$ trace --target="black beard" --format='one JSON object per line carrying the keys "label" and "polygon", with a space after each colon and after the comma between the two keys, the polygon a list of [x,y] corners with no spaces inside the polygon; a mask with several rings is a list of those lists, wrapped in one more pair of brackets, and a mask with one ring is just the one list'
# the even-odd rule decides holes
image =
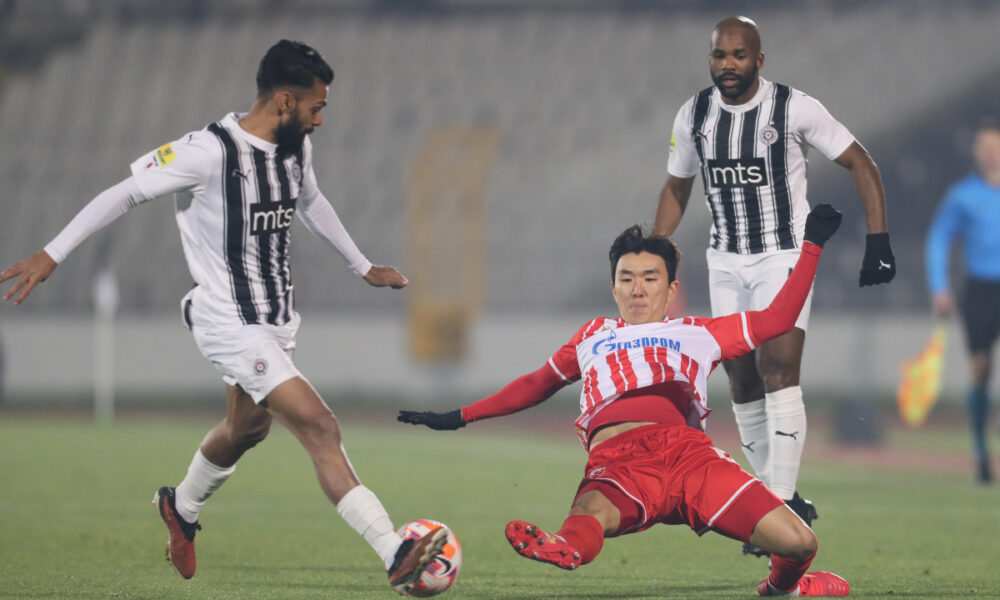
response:
{"label": "black beard", "polygon": [[[718,76],[711,74],[712,79],[714,84],[723,96],[732,100],[736,99],[743,95],[753,84],[759,70],[755,67],[747,75],[743,76],[725,73]],[[722,75],[735,75],[738,79],[738,85],[728,88],[722,85]]]}
{"label": "black beard", "polygon": [[291,119],[284,124],[279,125],[275,132],[277,143],[277,154],[279,158],[285,158],[289,156],[301,154],[306,133],[303,129],[301,123],[298,119]]}

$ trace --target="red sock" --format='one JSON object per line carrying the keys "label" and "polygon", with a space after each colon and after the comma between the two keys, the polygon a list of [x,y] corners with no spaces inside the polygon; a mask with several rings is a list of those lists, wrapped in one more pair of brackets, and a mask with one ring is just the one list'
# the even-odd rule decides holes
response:
{"label": "red sock", "polygon": [[779,555],[771,554],[772,569],[768,579],[769,583],[775,588],[783,592],[791,591],[806,572],[812,561],[816,557],[814,553],[805,560],[795,560],[778,556]]}
{"label": "red sock", "polygon": [[581,564],[586,564],[592,561],[599,553],[603,545],[604,537],[603,527],[597,519],[588,515],[570,515],[564,522],[562,528],[555,534],[564,538],[566,542],[580,552],[581,558]]}

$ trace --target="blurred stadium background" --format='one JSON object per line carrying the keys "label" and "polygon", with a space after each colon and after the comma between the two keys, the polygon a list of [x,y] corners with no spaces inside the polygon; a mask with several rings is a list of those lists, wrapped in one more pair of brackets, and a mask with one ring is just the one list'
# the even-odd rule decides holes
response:
{"label": "blurred stadium background", "polygon": [[[845,213],[845,226],[820,270],[805,360],[804,386],[835,398],[890,404],[902,360],[919,352],[932,328],[923,267],[923,238],[946,185],[969,170],[972,128],[983,114],[996,108],[996,34],[1000,4],[987,1],[885,1],[835,0],[701,3],[694,0],[184,0],[0,0],[0,224],[0,258],[6,267],[43,246],[92,196],[125,176],[134,157],[234,111],[250,107],[257,61],[282,36],[317,46],[336,70],[324,126],[313,134],[318,180],[361,249],[375,262],[395,264],[414,281],[406,292],[376,290],[353,278],[338,258],[297,225],[293,255],[299,311],[304,314],[296,363],[321,390],[434,405],[487,392],[541,363],[587,318],[615,311],[608,290],[606,252],[612,237],[633,222],[651,222],[663,180],[672,119],[685,98],[710,84],[705,61],[710,28],[728,13],[749,14],[761,27],[767,60],[762,75],[813,94],[869,148],[884,175],[898,276],[891,285],[861,290],[856,286],[864,245],[862,210],[847,174],[821,157],[811,163],[810,202],[832,202]],[[168,199],[141,206],[81,246],[24,307],[0,307],[4,397],[11,404],[90,399],[96,369],[110,375],[119,403],[166,395],[220,401],[218,378],[181,325],[178,301],[190,285]],[[689,313],[709,313],[704,255],[708,234],[708,214],[697,188],[676,239],[685,252],[681,274]],[[114,273],[118,297],[111,362],[100,364],[100,340],[93,281],[99,272]],[[957,399],[967,380],[960,333],[954,326],[946,361],[945,392]],[[725,406],[725,376],[713,378],[717,406]]]}

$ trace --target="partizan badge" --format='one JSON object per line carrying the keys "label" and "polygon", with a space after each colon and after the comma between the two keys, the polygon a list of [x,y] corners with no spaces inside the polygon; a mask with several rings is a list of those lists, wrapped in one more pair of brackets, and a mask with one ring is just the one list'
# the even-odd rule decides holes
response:
{"label": "partizan badge", "polygon": [[763,144],[770,145],[774,144],[778,139],[779,135],[777,131],[773,126],[769,124],[759,131],[759,139]]}

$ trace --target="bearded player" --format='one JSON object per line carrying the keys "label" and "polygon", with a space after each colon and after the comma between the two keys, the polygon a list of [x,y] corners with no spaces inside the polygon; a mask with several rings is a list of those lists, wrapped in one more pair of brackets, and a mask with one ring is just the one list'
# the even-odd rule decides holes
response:
{"label": "bearded player", "polygon": [[[850,172],[865,211],[868,234],[859,283],[864,286],[890,282],[896,269],[887,231],[885,197],[879,170],[861,143],[815,99],[789,86],[765,80],[758,71],[765,65],[757,24],[745,17],[728,17],[717,24],[710,37],[709,67],[713,85],[692,96],[679,110],[673,128],[667,179],[660,195],[653,233],[672,236],[684,214],[696,175],[701,174],[712,218],[711,243],[707,253],[711,307],[715,316],[765,308],[783,284],[800,251],[804,222],[808,212],[806,155],[811,147]],[[797,479],[807,432],[806,414],[800,372],[811,301],[808,297],[794,328],[745,355],[722,363],[729,378],[733,410],[744,452],[756,475],[810,524],[817,515],[814,505],[797,494]],[[763,554],[759,549],[745,545],[744,553]]]}
{"label": "bearded player", "polygon": [[707,377],[720,362],[747,354],[762,343],[792,329],[809,293],[824,242],[839,228],[841,214],[828,205],[818,205],[807,217],[803,250],[785,284],[767,308],[710,319],[693,317],[664,320],[668,303],[676,295],[678,251],[669,238],[646,236],[638,225],[625,230],[611,245],[612,293],[620,312],[619,318],[597,318],[587,323],[538,370],[522,376],[487,398],[450,412],[400,411],[398,420],[441,430],[457,429],[477,420],[514,413],[544,401],[567,384],[582,379],[581,414],[575,423],[589,458],[568,517],[554,535],[526,521],[511,521],[506,528],[507,539],[520,555],[571,570],[595,560],[606,538],[642,531],[658,523],[687,525],[700,535],[710,530],[764,549],[773,555],[771,573],[757,587],[763,596],[847,596],[850,585],[836,574],[807,571],[817,551],[817,539],[806,523],[759,480],[741,468],[729,455],[715,448],[701,426],[707,414]]}

